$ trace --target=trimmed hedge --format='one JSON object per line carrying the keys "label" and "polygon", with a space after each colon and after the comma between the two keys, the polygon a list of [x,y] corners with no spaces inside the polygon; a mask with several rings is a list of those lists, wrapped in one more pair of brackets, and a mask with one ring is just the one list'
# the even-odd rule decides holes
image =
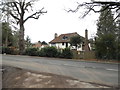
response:
{"label": "trimmed hedge", "polygon": [[[70,59],[74,56],[73,55],[70,49],[68,48],[66,48],[61,51],[54,47],[44,47],[46,48],[42,48],[40,51],[38,48],[27,48],[24,53],[24,55],[35,56],[47,57],[51,57],[66,58]],[[8,47],[0,47],[1,50],[2,48],[2,52],[0,52],[0,53],[4,54],[4,53],[8,54],[12,54],[15,55],[19,53],[18,50]]]}
{"label": "trimmed hedge", "polygon": [[64,50],[63,48],[62,55],[63,58],[71,59],[73,57],[72,50],[71,52],[70,48],[65,48]]}
{"label": "trimmed hedge", "polygon": [[64,58],[71,59],[73,57],[72,50],[71,52],[70,48],[66,48],[61,51],[54,47],[45,47],[40,50],[37,48],[27,48],[25,51],[25,55],[35,56],[46,57],[53,57]]}
{"label": "trimmed hedge", "polygon": [[39,52],[39,56],[46,57],[57,57],[58,50],[54,47],[44,47],[46,48],[42,48]]}
{"label": "trimmed hedge", "polygon": [[24,54],[27,55],[34,56],[38,56],[38,50],[40,49],[36,48],[28,48],[26,49]]}

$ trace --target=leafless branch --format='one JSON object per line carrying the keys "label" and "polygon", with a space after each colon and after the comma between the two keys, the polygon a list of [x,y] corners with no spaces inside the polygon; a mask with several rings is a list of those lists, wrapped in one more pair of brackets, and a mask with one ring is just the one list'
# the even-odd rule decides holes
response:
{"label": "leafless branch", "polygon": [[32,7],[31,4],[30,0],[29,2],[27,2],[24,8],[24,9],[28,11],[27,7],[29,6]]}
{"label": "leafless branch", "polygon": [[29,16],[24,20],[24,23],[30,18],[38,19],[41,14],[47,13],[47,11],[41,11],[45,8],[42,8],[42,9],[37,12],[36,12]]}
{"label": "leafless branch", "polygon": [[120,18],[120,14],[119,14],[115,17],[114,22],[119,16]]}
{"label": "leafless branch", "polygon": [[14,18],[18,20],[21,20],[11,12],[8,13]]}
{"label": "leafless branch", "polygon": [[20,11],[18,7],[16,2],[13,2],[13,3],[16,8],[19,15],[20,15]]}
{"label": "leafless branch", "polygon": [[[116,13],[119,9],[120,11],[120,2],[108,2],[98,1],[94,1],[89,3],[85,2],[81,4],[77,2],[78,3],[78,7],[77,5],[76,9],[72,10],[72,9],[67,10],[67,12],[71,12],[74,13],[78,12],[78,10],[82,7],[84,7],[89,10],[85,11],[84,15],[81,17],[83,18],[88,15],[91,11],[94,11],[96,13],[102,12],[106,10],[107,9],[112,9],[116,11]],[[97,10],[96,11],[95,7],[99,7],[100,6],[105,6],[103,9]]]}

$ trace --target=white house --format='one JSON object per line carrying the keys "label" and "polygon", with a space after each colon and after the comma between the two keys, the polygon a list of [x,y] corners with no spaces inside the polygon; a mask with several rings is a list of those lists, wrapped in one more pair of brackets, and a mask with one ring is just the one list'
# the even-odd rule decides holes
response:
{"label": "white house", "polygon": [[[58,35],[55,33],[55,36],[54,36],[55,38],[52,41],[49,42],[50,46],[55,46],[56,48],[58,48],[58,49],[64,49],[64,48],[70,47],[71,49],[75,49],[75,47],[74,46],[70,46],[70,43],[69,42],[70,42],[70,38],[74,36],[78,36],[78,35],[80,36],[76,31],[75,33],[67,33],[67,34],[62,34],[58,36]],[[84,51],[84,47],[86,46],[84,45],[84,41],[83,44],[81,44],[81,46],[79,48],[77,48],[78,51]],[[83,39],[85,39],[84,36]],[[87,31],[86,31],[87,32]],[[87,34],[87,33],[86,33]],[[85,36],[86,36],[86,35]],[[82,37],[82,36],[81,36]],[[87,39],[86,39],[87,40]],[[86,44],[87,45],[87,44]],[[89,47],[89,46],[88,47]]]}

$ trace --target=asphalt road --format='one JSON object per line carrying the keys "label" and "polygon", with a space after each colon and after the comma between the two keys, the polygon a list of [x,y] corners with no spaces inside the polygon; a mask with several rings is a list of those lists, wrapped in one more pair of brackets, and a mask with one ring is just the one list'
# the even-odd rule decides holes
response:
{"label": "asphalt road", "polygon": [[90,62],[86,61],[69,60],[63,59],[47,58],[38,57],[26,56],[25,56],[3,55],[2,56],[2,64],[4,65],[8,65],[16,67],[20,67],[21,68],[31,70],[42,72],[54,73],[55,74],[69,76],[78,79],[82,81],[92,82],[102,84],[110,85],[114,86],[118,86],[118,64],[101,63]]}

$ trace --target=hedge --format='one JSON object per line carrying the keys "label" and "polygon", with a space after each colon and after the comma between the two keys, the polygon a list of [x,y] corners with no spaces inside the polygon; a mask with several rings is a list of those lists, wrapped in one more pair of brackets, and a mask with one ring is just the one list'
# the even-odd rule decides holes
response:
{"label": "hedge", "polygon": [[36,48],[28,48],[26,49],[24,54],[27,55],[34,56],[38,56],[38,50],[40,49]]}

